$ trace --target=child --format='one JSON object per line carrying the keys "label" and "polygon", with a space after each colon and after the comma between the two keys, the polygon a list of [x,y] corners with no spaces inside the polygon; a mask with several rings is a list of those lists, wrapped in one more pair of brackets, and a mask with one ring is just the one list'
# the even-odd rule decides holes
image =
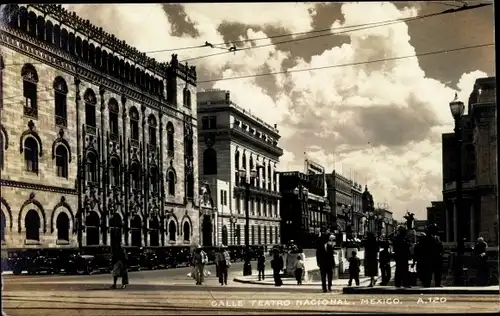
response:
{"label": "child", "polygon": [[352,280],[354,279],[357,286],[359,286],[359,280],[360,264],[360,260],[357,256],[357,255],[356,251],[352,251],[352,255],[349,259],[349,279],[348,286],[352,286]]}
{"label": "child", "polygon": [[264,273],[265,269],[265,265],[266,259],[263,251],[261,251],[259,257],[258,255],[257,265],[259,280],[260,281],[265,279]]}
{"label": "child", "polygon": [[297,284],[300,285],[302,284],[303,275],[305,270],[305,266],[301,255],[298,255],[295,264],[294,268],[295,272],[295,276],[297,281]]}

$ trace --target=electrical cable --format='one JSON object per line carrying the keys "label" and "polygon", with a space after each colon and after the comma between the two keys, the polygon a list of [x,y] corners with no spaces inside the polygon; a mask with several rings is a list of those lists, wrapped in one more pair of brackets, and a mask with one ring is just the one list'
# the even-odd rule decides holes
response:
{"label": "electrical cable", "polygon": [[387,61],[398,60],[416,57],[426,56],[459,51],[469,49],[480,48],[490,46],[494,46],[494,43],[490,43],[486,44],[481,44],[449,49],[404,56],[386,58],[374,60],[367,61],[333,65],[302,69],[290,70],[249,75],[237,76],[225,78],[221,78],[209,80],[199,81],[196,83],[204,83],[220,81],[233,80],[250,78],[266,76],[272,75],[292,73],[299,72],[312,71],[326,69],[360,65]]}
{"label": "electrical cable", "polygon": [[242,48],[237,48],[234,46],[228,49],[228,51],[210,54],[208,55],[194,57],[186,59],[180,62],[185,62],[216,56],[222,55],[230,53],[235,53],[238,51],[260,48],[282,44],[295,42],[313,39],[322,37],[338,35],[356,31],[364,30],[398,23],[409,22],[435,16],[450,14],[492,5],[493,4],[479,4],[472,6],[464,6],[464,7],[448,9],[443,11],[410,18],[393,20],[386,22],[377,22],[377,24],[343,31],[340,32],[323,34],[302,38],[287,40],[279,42],[260,45]]}

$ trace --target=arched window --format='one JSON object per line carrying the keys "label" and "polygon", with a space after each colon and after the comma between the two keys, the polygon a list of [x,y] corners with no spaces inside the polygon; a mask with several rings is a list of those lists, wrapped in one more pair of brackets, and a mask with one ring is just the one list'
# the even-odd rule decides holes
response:
{"label": "arched window", "polygon": [[0,169],[3,169],[4,165],[4,149],[5,151],[4,137],[3,133],[0,132]]}
{"label": "arched window", "polygon": [[154,166],[150,168],[150,179],[151,191],[155,193],[158,193],[159,191],[159,172],[157,167],[155,166]]}
{"label": "arched window", "polygon": [[213,148],[209,148],[204,151],[203,156],[203,162],[204,174],[207,175],[213,175],[217,174],[217,153]]}
{"label": "arched window", "polygon": [[28,10],[25,8],[27,7],[22,6],[20,9],[20,29],[26,32],[28,31]]}
{"label": "arched window", "polygon": [[262,185],[265,190],[266,187],[266,178],[267,180],[266,176],[267,178],[266,167],[266,163],[264,160],[263,164],[262,173]]}
{"label": "arched window", "polygon": [[51,21],[50,20],[46,22],[45,27],[45,41],[50,44],[52,44],[54,43],[53,34],[53,25]]}
{"label": "arched window", "polygon": [[114,157],[110,159],[110,184],[113,186],[120,186],[120,166],[119,162],[117,158]]}
{"label": "arched window", "polygon": [[268,166],[267,177],[267,186],[268,190],[271,190],[271,177],[272,173],[271,169],[271,165],[269,162]]}
{"label": "arched window", "polygon": [[159,246],[159,222],[157,218],[155,217],[154,217],[150,220],[149,224],[150,244],[150,246]]}
{"label": "arched window", "polygon": [[58,216],[56,221],[57,235],[57,240],[65,241],[69,241],[69,237],[70,223],[68,215],[64,212],[60,212]]}
{"label": "arched window", "polygon": [[142,222],[140,216],[136,215],[135,215],[131,221],[130,225],[131,231],[131,240],[132,246],[134,246],[138,247],[142,246]]}
{"label": "arched window", "polygon": [[168,230],[169,240],[173,242],[177,241],[176,240],[176,226],[174,221],[173,220],[169,222]]}
{"label": "arched window", "polygon": [[95,245],[99,245],[100,241],[99,235],[100,233],[100,228],[99,230],[100,224],[99,215],[94,211],[90,211],[86,217],[85,225],[86,227],[85,231],[86,233],[86,245],[88,246]]}
{"label": "arched window", "polygon": [[135,107],[131,107],[130,110],[130,119],[131,135],[131,139],[134,140],[138,141],[139,139],[139,115],[138,111]]}
{"label": "arched window", "polygon": [[257,226],[257,241],[260,246],[262,242],[261,237],[262,237],[261,234],[261,226],[259,226],[261,225]]}
{"label": "arched window", "polygon": [[175,174],[173,171],[169,171],[168,174],[168,194],[172,196],[175,196]]}
{"label": "arched window", "polygon": [[131,180],[132,188],[136,190],[140,190],[141,186],[140,169],[140,168],[139,164],[134,162],[133,164],[132,162],[130,173],[131,171]]}
{"label": "arched window", "polygon": [[235,158],[234,156],[235,161],[234,164],[236,172],[238,172],[240,168],[240,154],[238,150],[235,153]]}
{"label": "arched window", "polygon": [[83,40],[82,47],[82,56],[83,60],[87,62],[92,61],[89,58],[89,44],[87,40]]}
{"label": "arched window", "polygon": [[278,232],[278,228],[276,225],[274,231],[275,244],[279,244],[280,243],[279,238]]}
{"label": "arched window", "polygon": [[247,165],[247,161],[245,151],[242,156],[242,167],[243,169],[248,171]]}
{"label": "arched window", "polygon": [[183,225],[183,231],[184,241],[189,242],[190,240],[190,227],[189,222],[185,221]]}
{"label": "arched window", "polygon": [[156,146],[157,142],[156,134],[157,128],[157,123],[154,115],[151,114],[148,118],[148,124],[149,144],[151,145]]}
{"label": "arched window", "polygon": [[189,89],[185,88],[183,90],[183,103],[184,107],[188,107],[187,98],[187,94],[188,90]]}
{"label": "arched window", "polygon": [[268,246],[267,245],[268,241],[267,236],[267,226],[264,226],[263,229],[264,245]]}
{"label": "arched window", "polygon": [[87,171],[87,181],[95,183],[96,181],[97,183],[97,158],[94,153],[88,153],[87,156],[87,167],[86,165]]}
{"label": "arched window", "polygon": [[29,12],[28,19],[28,33],[34,38],[36,38],[37,32],[37,17],[35,13],[33,12]]}
{"label": "arched window", "polygon": [[65,51],[69,50],[68,49],[68,35],[69,37],[68,31],[64,28],[62,28],[61,31],[61,43],[60,48]]}
{"label": "arched window", "polygon": [[88,126],[96,128],[96,102],[97,104],[96,96],[93,90],[91,89],[87,89],[84,95],[85,109],[85,124]]}
{"label": "arched window", "polygon": [[45,19],[42,17],[44,16],[38,16],[37,21],[37,36],[38,40],[44,41],[45,39]]}
{"label": "arched window", "polygon": [[38,172],[39,145],[37,141],[32,137],[27,137],[24,142],[24,157],[26,170],[30,172]]}
{"label": "arched window", "polygon": [[269,231],[269,241],[271,245],[272,245],[276,244],[273,242],[273,232],[272,227],[268,227],[270,228]]}
{"label": "arched window", "polygon": [[172,123],[170,122],[168,122],[167,127],[167,148],[169,156],[173,156],[174,150],[174,127]]}
{"label": "arched window", "polygon": [[252,225],[251,228],[251,245],[255,245],[255,226]]}
{"label": "arched window", "polygon": [[[82,40],[80,36],[77,36],[75,42],[75,54],[80,58],[82,58],[83,57],[82,46],[83,45]],[[84,58],[83,58],[84,60],[86,59]]]}
{"label": "arched window", "polygon": [[70,33],[68,36],[68,52],[72,55],[74,56],[75,54],[75,35],[74,33]]}
{"label": "arched window", "polygon": [[59,76],[54,79],[53,85],[55,102],[55,121],[56,125],[67,126],[67,97],[68,89],[65,80]]}
{"label": "arched window", "polygon": [[119,132],[118,118],[119,114],[118,103],[113,97],[112,99],[110,99],[108,103],[109,117],[110,131],[111,135],[113,135],[118,136]]}
{"label": "arched window", "polygon": [[106,50],[102,50],[101,53],[101,58],[100,69],[105,73],[107,73],[108,61],[108,54]]}
{"label": "arched window", "polygon": [[110,220],[110,232],[111,244],[112,246],[120,244],[122,239],[122,221],[121,217],[118,213],[114,213],[111,219]]}
{"label": "arched window", "polygon": [[55,154],[57,172],[57,176],[60,177],[64,178],[68,178],[68,152],[67,148],[63,145],[58,145],[56,149]]}
{"label": "arched window", "polygon": [[41,220],[38,213],[35,210],[31,209],[26,213],[25,220],[25,232],[26,240],[29,240],[40,241],[40,234]]}
{"label": "arched window", "polygon": [[37,117],[37,91],[38,75],[35,68],[32,64],[25,64],[21,70],[21,74],[23,81],[23,95],[25,99],[24,110],[24,114],[31,117]]}
{"label": "arched window", "polygon": [[252,156],[250,156],[250,161],[249,159],[250,165],[250,170],[247,171],[250,171],[254,169],[254,161]]}
{"label": "arched window", "polygon": [[92,66],[96,67],[96,49],[93,43],[90,43],[89,46],[88,59]]}

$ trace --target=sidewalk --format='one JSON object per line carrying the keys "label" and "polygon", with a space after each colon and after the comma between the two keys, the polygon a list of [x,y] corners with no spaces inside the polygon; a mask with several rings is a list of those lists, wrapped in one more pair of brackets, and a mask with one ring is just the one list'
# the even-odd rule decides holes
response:
{"label": "sidewalk", "polygon": [[431,288],[418,287],[404,288],[397,288],[393,286],[358,287],[343,287],[343,294],[414,294],[446,294],[450,295],[457,294],[484,295],[500,295],[500,289],[498,285],[497,286],[475,287],[437,287]]}

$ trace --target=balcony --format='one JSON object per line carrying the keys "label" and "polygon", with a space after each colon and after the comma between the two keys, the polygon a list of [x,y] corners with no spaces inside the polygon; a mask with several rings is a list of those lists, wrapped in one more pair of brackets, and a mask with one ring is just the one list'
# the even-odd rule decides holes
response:
{"label": "balcony", "polygon": [[[462,189],[474,189],[476,186],[476,181],[474,180],[471,180],[467,181],[463,181],[462,184]],[[454,182],[449,182],[444,184],[444,186],[443,191],[447,191],[456,190],[456,181],[452,181]]]}

